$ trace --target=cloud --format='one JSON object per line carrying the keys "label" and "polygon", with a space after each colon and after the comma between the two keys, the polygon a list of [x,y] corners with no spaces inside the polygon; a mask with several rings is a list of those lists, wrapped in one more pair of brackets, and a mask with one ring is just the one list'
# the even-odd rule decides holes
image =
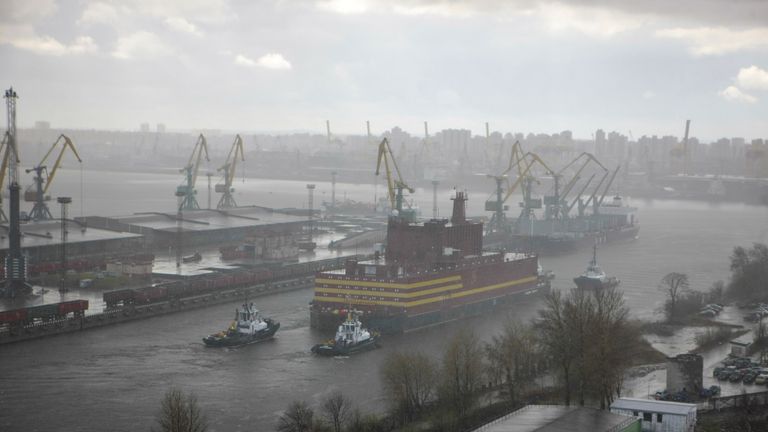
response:
{"label": "cloud", "polygon": [[736,78],[737,85],[741,88],[752,90],[768,90],[768,71],[762,69],[754,65],[747,68],[741,68]]}
{"label": "cloud", "polygon": [[720,96],[729,101],[735,102],[752,103],[757,102],[757,98],[751,95],[744,93],[738,88],[734,86],[730,86],[725,89],[719,93]]}
{"label": "cloud", "polygon": [[58,8],[55,0],[4,0],[0,2],[0,22],[7,22],[19,25],[30,22],[34,22],[40,19],[51,15],[56,12]]}
{"label": "cloud", "polygon": [[534,14],[541,17],[546,23],[549,29],[556,32],[565,31],[575,31],[593,37],[610,37],[620,33],[636,29],[644,24],[643,17],[609,9],[582,6],[578,7],[557,3],[541,4]]}
{"label": "cloud", "polygon": [[653,91],[649,90],[645,90],[642,94],[641,97],[646,100],[654,98],[656,95]]}
{"label": "cloud", "polygon": [[181,17],[167,17],[164,22],[170,28],[175,31],[191,34],[199,37],[204,34],[193,24],[185,19]]}
{"label": "cloud", "polygon": [[345,15],[358,14],[368,12],[373,7],[372,2],[364,0],[324,0],[316,2],[316,5],[319,9],[341,14]]}
{"label": "cloud", "polygon": [[256,61],[245,56],[241,54],[238,54],[235,58],[234,63],[237,65],[249,67],[254,67],[257,65]]}
{"label": "cloud", "polygon": [[281,54],[275,53],[269,53],[255,60],[239,53],[235,58],[234,63],[237,65],[248,67],[260,67],[269,69],[284,70],[292,69],[291,63],[286,60]]}
{"label": "cloud", "polygon": [[172,52],[171,48],[162,41],[158,36],[153,33],[145,31],[140,31],[130,35],[119,38],[116,44],[116,48],[112,53],[113,57],[124,60],[149,59],[170,55]]}
{"label": "cloud", "polygon": [[119,22],[121,13],[123,14],[130,13],[125,8],[121,8],[121,12],[112,4],[100,2],[94,2],[86,5],[78,22],[80,24],[104,24],[113,25]]}
{"label": "cloud", "polygon": [[291,69],[292,65],[280,54],[276,53],[269,53],[259,58],[257,62],[259,66],[270,69]]}
{"label": "cloud", "polygon": [[697,28],[675,28],[659,30],[655,33],[657,37],[680,40],[689,44],[689,51],[696,56],[720,55],[742,51],[768,48],[768,28],[764,27],[744,30],[733,30],[723,27],[699,27]]}
{"label": "cloud", "polygon": [[20,29],[16,32],[8,32],[9,38],[6,34],[0,35],[0,43],[9,44],[17,48],[35,53],[41,55],[61,56],[68,55],[90,54],[98,52],[98,47],[93,38],[86,36],[77,37],[71,44],[67,45],[50,36],[45,35],[41,36],[35,34],[31,31],[23,31]]}
{"label": "cloud", "polygon": [[129,4],[133,9],[142,14],[161,18],[176,17],[183,17],[186,21],[191,22],[214,24],[219,24],[233,20],[237,18],[236,14],[232,11],[229,0],[165,0],[161,1],[153,0],[125,0],[124,4]]}

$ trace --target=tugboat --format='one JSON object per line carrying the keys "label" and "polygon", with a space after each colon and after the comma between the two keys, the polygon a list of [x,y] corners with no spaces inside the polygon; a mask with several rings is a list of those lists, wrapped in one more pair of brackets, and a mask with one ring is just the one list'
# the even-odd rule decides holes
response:
{"label": "tugboat", "polygon": [[370,332],[362,327],[362,324],[354,313],[351,310],[347,315],[347,319],[339,326],[334,339],[321,344],[314,345],[311,350],[315,354],[325,356],[342,356],[369,349],[376,348],[379,337],[377,333]]}
{"label": "tugboat", "polygon": [[236,309],[235,319],[227,330],[203,338],[203,342],[208,346],[213,347],[229,347],[245,345],[258,342],[272,338],[280,326],[280,322],[276,322],[269,318],[263,318],[253,304],[254,303],[247,303],[242,305],[242,310]]}
{"label": "tugboat", "polygon": [[573,279],[578,288],[587,290],[594,289],[610,288],[618,286],[620,282],[616,277],[607,277],[605,273],[597,263],[597,244],[595,244],[593,248],[593,257],[584,273]]}

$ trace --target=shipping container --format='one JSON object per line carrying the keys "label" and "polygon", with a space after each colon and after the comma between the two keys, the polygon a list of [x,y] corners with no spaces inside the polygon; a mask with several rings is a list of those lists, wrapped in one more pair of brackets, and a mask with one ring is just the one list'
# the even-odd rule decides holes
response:
{"label": "shipping container", "polygon": [[38,318],[45,319],[50,319],[58,315],[59,307],[58,302],[53,304],[49,304],[38,306],[31,307],[27,309],[28,319],[31,320]]}
{"label": "shipping container", "polygon": [[26,321],[27,317],[27,309],[16,309],[18,310],[4,311],[0,312],[0,323],[5,324],[9,324],[21,322]]}
{"label": "shipping container", "polygon": [[69,313],[74,312],[77,316],[88,309],[89,304],[87,300],[76,300],[70,301],[59,303],[58,315],[63,316],[67,315]]}

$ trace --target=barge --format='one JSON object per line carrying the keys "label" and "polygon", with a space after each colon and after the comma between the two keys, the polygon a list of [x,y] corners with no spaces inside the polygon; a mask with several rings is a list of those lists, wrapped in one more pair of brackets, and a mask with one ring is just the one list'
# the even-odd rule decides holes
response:
{"label": "barge", "polygon": [[482,314],[494,308],[513,303],[524,296],[541,292],[549,287],[549,278],[539,278],[537,255],[532,254],[483,251],[483,224],[465,219],[466,195],[458,191],[453,199],[453,213],[450,220],[434,219],[421,223],[413,222],[406,213],[393,212],[388,221],[386,250],[375,254],[373,259],[367,261],[347,260],[342,270],[320,272],[316,274],[314,296],[310,309],[311,326],[331,331],[340,324],[351,307],[360,313],[360,318],[367,328],[384,333],[397,333]]}

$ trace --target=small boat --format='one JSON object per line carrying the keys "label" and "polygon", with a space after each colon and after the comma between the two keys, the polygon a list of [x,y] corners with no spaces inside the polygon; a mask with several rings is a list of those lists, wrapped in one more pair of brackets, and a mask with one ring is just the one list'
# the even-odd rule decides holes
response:
{"label": "small boat", "polygon": [[215,347],[229,347],[245,345],[260,342],[272,338],[280,326],[280,322],[276,322],[269,318],[263,318],[252,303],[248,304],[247,303],[242,305],[242,310],[236,309],[235,319],[227,330],[203,338],[203,342],[208,346]]}
{"label": "small boat", "polygon": [[334,339],[328,341],[324,343],[313,346],[311,350],[314,354],[326,356],[343,356],[377,347],[379,337],[378,333],[368,331],[362,327],[362,324],[354,313],[350,311],[347,315],[347,319],[339,326]]}
{"label": "small boat", "polygon": [[197,252],[191,256],[183,257],[182,260],[185,263],[198,262],[202,260],[202,256]]}
{"label": "small boat", "polygon": [[597,289],[614,287],[619,285],[620,281],[614,277],[608,277],[597,263],[597,245],[595,244],[593,248],[593,257],[584,273],[573,279],[579,289]]}

